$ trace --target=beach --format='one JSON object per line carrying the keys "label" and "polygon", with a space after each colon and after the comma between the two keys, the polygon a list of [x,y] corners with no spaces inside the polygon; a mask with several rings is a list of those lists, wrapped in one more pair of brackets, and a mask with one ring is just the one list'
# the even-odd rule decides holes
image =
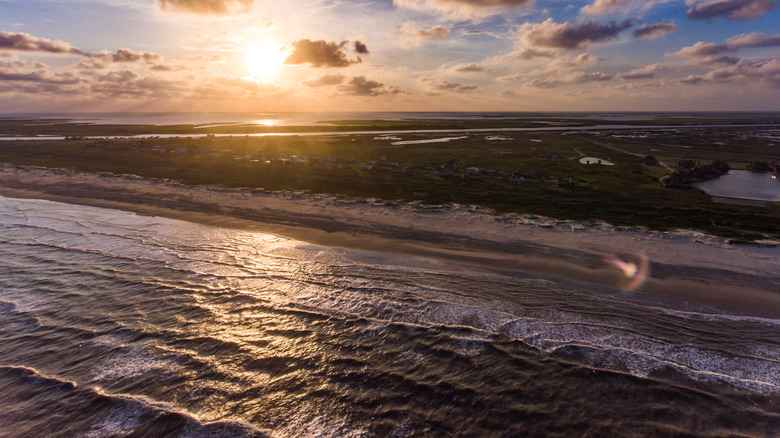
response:
{"label": "beach", "polygon": [[[332,195],[225,188],[213,186],[187,186],[174,181],[147,179],[135,176],[4,165],[0,169],[0,196],[39,199],[124,210],[147,216],[159,216],[222,227],[268,232],[323,246],[348,249],[355,258],[372,258],[374,253],[409,255],[413,258],[395,257],[392,262],[404,265],[446,267],[453,270],[480,270],[522,277],[543,277],[574,286],[581,283],[607,291],[620,289],[623,293],[648,294],[741,312],[752,312],[775,317],[780,315],[780,279],[776,268],[780,259],[780,241],[752,245],[729,244],[725,239],[690,230],[661,233],[640,229],[619,229],[603,223],[586,224],[518,214],[497,214],[486,209],[463,205],[429,206],[413,203],[387,203],[372,199],[354,199]],[[642,272],[625,271],[623,262],[635,267],[647,261],[648,268]]]}

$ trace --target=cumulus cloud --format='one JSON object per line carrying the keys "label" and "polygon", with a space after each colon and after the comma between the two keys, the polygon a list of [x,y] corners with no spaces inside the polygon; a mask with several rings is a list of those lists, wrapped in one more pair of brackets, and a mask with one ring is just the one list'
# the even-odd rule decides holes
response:
{"label": "cumulus cloud", "polygon": [[655,39],[668,34],[676,32],[678,28],[676,24],[672,22],[667,23],[660,20],[655,23],[642,25],[636,28],[632,34],[635,38],[646,39]]}
{"label": "cumulus cloud", "polygon": [[108,73],[104,75],[98,77],[96,80],[100,82],[127,82],[136,80],[140,77],[137,73],[127,70],[122,70]]}
{"label": "cumulus cloud", "polygon": [[450,35],[450,30],[444,26],[438,25],[432,27],[428,29],[419,28],[414,22],[408,21],[398,26],[398,29],[402,36],[401,43],[402,47],[406,48],[417,47],[427,40],[442,39]]}
{"label": "cumulus cloud", "polygon": [[483,17],[534,4],[534,0],[393,0],[394,4],[399,7],[420,11],[430,11],[439,12],[454,17],[472,19]]}
{"label": "cumulus cloud", "polygon": [[743,49],[750,48],[773,47],[780,46],[780,34],[776,35],[769,35],[759,32],[755,32],[748,34],[741,34],[728,39],[725,44],[698,42],[691,46],[684,47],[678,51],[666,55],[684,58],[705,58],[712,57],[726,53],[735,53]]}
{"label": "cumulus cloud", "polygon": [[485,66],[474,63],[456,66],[454,70],[461,73],[482,73],[487,71],[487,68]]}
{"label": "cumulus cloud", "polygon": [[460,93],[466,93],[475,91],[479,90],[479,86],[475,84],[465,84],[450,82],[445,80],[441,81],[433,77],[426,77],[422,80],[431,87],[430,88],[436,91],[446,91]]}
{"label": "cumulus cloud", "polygon": [[113,52],[105,50],[100,52],[92,53],[87,54],[87,59],[83,59],[77,64],[77,68],[81,70],[103,70],[108,68],[114,63],[160,63],[163,59],[162,55],[151,52],[140,52],[123,48]]}
{"label": "cumulus cloud", "polygon": [[[358,55],[353,59],[349,59],[344,49],[348,41],[344,41],[340,43],[330,42],[322,40],[314,41],[307,39],[302,39],[292,43],[292,51],[288,57],[283,61],[287,64],[309,64],[314,67],[345,67],[362,62],[362,58]],[[367,52],[367,47],[363,46]]]}
{"label": "cumulus cloud", "polygon": [[554,59],[548,66],[548,70],[552,71],[565,70],[582,67],[588,65],[598,63],[598,58],[591,54],[586,52],[585,52],[575,56],[562,56]]}
{"label": "cumulus cloud", "polygon": [[541,23],[526,23],[518,28],[518,33],[526,44],[531,47],[540,47],[571,50],[584,47],[591,43],[603,41],[616,38],[620,32],[632,26],[630,20],[619,24],[613,21],[601,25],[593,19],[577,24],[566,22],[559,24],[555,22],[550,18]]}
{"label": "cumulus cloud", "polygon": [[187,66],[181,64],[165,63],[155,64],[150,68],[152,71],[163,72],[176,72],[186,70],[188,69]]}
{"label": "cumulus cloud", "polygon": [[769,60],[755,60],[753,61],[741,60],[736,64],[725,67],[715,69],[704,75],[690,75],[678,81],[683,84],[689,85],[693,85],[705,83],[723,83],[735,81],[746,81],[758,87],[768,87],[780,89],[780,60],[771,59]]}
{"label": "cumulus cloud", "polygon": [[387,94],[396,94],[401,92],[400,88],[383,84],[374,80],[368,79],[363,75],[354,77],[347,83],[338,87],[339,91],[345,94],[355,96],[377,96]]}
{"label": "cumulus cloud", "polygon": [[343,74],[326,74],[317,79],[310,81],[304,82],[304,84],[310,87],[317,87],[337,85],[343,83],[346,78]]}
{"label": "cumulus cloud", "polygon": [[161,10],[171,12],[181,12],[208,15],[225,15],[239,13],[244,13],[250,11],[254,5],[254,0],[156,0]]}
{"label": "cumulus cloud", "polygon": [[554,88],[559,86],[599,82],[604,82],[612,80],[614,76],[600,72],[572,72],[557,78],[535,79],[524,84],[525,87],[540,88]]}
{"label": "cumulus cloud", "polygon": [[59,54],[72,54],[83,55],[84,53],[81,49],[74,47],[68,43],[58,40],[52,40],[44,38],[38,38],[26,33],[17,33],[4,31],[0,33],[0,49],[30,52],[41,52]]}
{"label": "cumulus cloud", "polygon": [[665,68],[660,64],[653,64],[637,69],[624,73],[619,74],[618,77],[622,79],[628,80],[649,79],[653,78],[656,72]]}
{"label": "cumulus cloud", "polygon": [[360,41],[355,41],[353,46],[356,53],[364,55],[371,53],[368,49],[366,44]]}
{"label": "cumulus cloud", "polygon": [[774,0],[686,0],[686,4],[690,7],[687,12],[688,19],[698,19],[711,20],[718,17],[724,17],[731,20],[746,20],[758,18],[775,9],[776,5]]}
{"label": "cumulus cloud", "polygon": [[630,0],[597,0],[593,3],[585,6],[581,8],[581,12],[586,15],[600,15],[612,13],[622,7],[625,7]]}

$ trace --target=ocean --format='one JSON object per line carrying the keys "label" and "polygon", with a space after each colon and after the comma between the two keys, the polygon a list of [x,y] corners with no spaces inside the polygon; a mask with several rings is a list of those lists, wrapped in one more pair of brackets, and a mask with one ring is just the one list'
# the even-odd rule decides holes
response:
{"label": "ocean", "polygon": [[415,264],[415,256],[389,255],[318,246],[271,234],[220,228],[120,211],[44,201],[0,197],[0,437],[309,437],[566,436],[777,436],[780,429],[780,320],[700,307],[689,303],[582,284],[565,286],[546,279],[426,263]]}

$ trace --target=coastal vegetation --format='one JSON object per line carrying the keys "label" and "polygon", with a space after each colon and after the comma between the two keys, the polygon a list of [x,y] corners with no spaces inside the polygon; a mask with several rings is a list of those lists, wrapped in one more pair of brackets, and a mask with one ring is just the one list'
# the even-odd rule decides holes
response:
{"label": "coastal vegetation", "polygon": [[[712,203],[707,195],[697,190],[676,190],[663,187],[659,180],[681,164],[695,166],[680,171],[690,172],[702,163],[721,172],[729,168],[746,169],[754,162],[777,162],[780,150],[774,137],[758,127],[716,127],[546,132],[467,132],[445,142],[414,143],[443,137],[441,133],[406,133],[381,136],[374,134],[247,136],[239,132],[232,136],[154,138],[84,138],[96,134],[121,136],[141,128],[130,126],[114,129],[109,126],[74,125],[67,128],[55,133],[70,137],[65,140],[5,140],[0,143],[0,162],[15,164],[138,175],[143,177],[178,180],[186,184],[250,188],[260,190],[298,190],[379,199],[389,203],[419,201],[432,207],[454,203],[485,206],[500,212],[513,212],[588,222],[603,221],[622,227],[642,226],[658,230],[690,228],[740,240],[751,240],[780,235],[780,205],[772,202],[763,207]],[[53,134],[52,125],[3,121],[5,131],[27,135]],[[586,165],[579,162],[582,157],[601,157],[615,166]],[[333,124],[355,130],[354,120]],[[399,123],[382,123],[383,128],[409,126]],[[700,172],[703,178],[717,176]],[[180,129],[164,126],[161,131]]]}

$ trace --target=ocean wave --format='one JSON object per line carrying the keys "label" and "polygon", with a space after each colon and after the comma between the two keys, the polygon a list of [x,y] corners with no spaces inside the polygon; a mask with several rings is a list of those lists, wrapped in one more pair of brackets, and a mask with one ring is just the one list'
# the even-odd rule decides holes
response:
{"label": "ocean wave", "polygon": [[[251,438],[270,437],[271,433],[239,420],[202,421],[192,414],[170,404],[152,400],[147,397],[123,394],[109,394],[94,387],[78,385],[74,382],[56,377],[46,376],[31,368],[15,366],[0,366],[0,379],[5,385],[6,391],[30,391],[32,395],[26,400],[30,410],[49,409],[66,420],[52,424],[43,418],[27,426],[43,435],[65,435],[98,438],[122,436],[174,436],[198,438]],[[4,432],[15,432],[12,426]],[[0,406],[6,403],[0,400]]]}

